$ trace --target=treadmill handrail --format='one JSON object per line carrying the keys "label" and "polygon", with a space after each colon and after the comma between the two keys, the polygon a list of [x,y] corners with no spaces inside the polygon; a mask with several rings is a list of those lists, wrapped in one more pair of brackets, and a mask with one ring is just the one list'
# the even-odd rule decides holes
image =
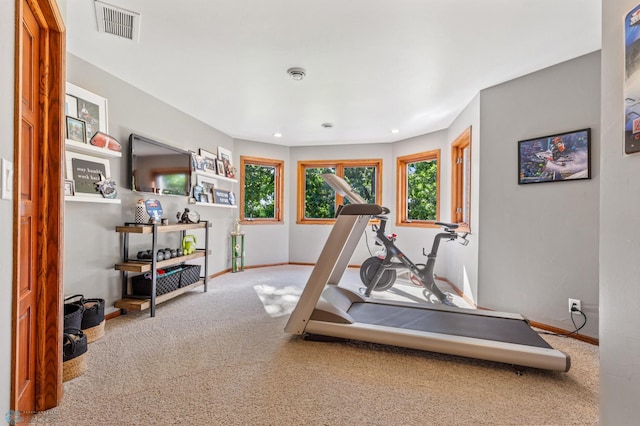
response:
{"label": "treadmill handrail", "polygon": [[384,210],[382,207],[376,204],[347,204],[340,210],[339,215],[366,215],[373,216],[380,215]]}

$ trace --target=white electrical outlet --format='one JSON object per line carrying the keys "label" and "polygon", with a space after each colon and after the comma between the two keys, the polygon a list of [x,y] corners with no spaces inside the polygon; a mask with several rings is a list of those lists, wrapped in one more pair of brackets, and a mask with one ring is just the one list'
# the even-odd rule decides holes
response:
{"label": "white electrical outlet", "polygon": [[[568,301],[568,305],[569,313],[572,314],[579,314],[579,312],[576,312],[579,311],[581,311],[581,301],[578,299],[573,299],[569,298]],[[576,311],[573,311],[572,312],[572,307],[574,307],[578,310]]]}

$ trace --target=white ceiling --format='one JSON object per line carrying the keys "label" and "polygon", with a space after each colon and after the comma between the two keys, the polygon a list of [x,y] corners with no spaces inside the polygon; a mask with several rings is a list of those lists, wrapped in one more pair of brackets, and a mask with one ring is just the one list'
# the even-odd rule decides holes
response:
{"label": "white ceiling", "polygon": [[[103,0],[109,4],[142,14],[139,43],[97,31],[93,1],[62,1],[66,8],[67,42],[68,51],[234,138],[253,140],[292,146],[395,141],[446,128],[480,90],[601,48],[601,0],[181,0]],[[306,68],[307,76],[303,81],[293,81],[285,71],[295,66]],[[320,126],[327,121],[335,125],[330,130]],[[282,138],[272,136],[281,131]]]}

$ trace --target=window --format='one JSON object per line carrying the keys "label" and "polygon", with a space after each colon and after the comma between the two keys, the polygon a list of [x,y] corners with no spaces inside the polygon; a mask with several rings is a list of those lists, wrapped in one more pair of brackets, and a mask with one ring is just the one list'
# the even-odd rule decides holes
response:
{"label": "window", "polygon": [[435,227],[434,222],[439,221],[439,175],[440,149],[397,158],[397,183],[398,187],[397,194],[397,225],[403,225],[423,227]]}
{"label": "window", "polygon": [[317,161],[304,161],[298,163],[298,198],[297,223],[318,224],[333,223],[337,206],[350,203],[337,193],[323,181],[321,175],[327,173],[335,174],[343,178],[364,198],[370,203],[380,203],[382,198],[381,191],[381,179],[382,159],[370,160]]}
{"label": "window", "polygon": [[283,222],[283,214],[284,162],[280,160],[240,156],[240,219],[243,224],[278,223]]}
{"label": "window", "polygon": [[452,204],[451,219],[453,223],[459,224],[459,230],[466,232],[470,232],[471,183],[471,126],[452,142]]}

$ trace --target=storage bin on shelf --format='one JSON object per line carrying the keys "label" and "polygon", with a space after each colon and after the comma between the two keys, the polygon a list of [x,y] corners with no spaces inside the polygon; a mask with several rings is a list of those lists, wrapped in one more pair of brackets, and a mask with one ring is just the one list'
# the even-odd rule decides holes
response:
{"label": "storage bin on shelf", "polygon": [[[156,296],[162,295],[197,282],[200,278],[200,265],[179,265],[157,270],[156,285]],[[139,296],[151,296],[152,278],[152,271],[132,277],[131,281],[133,294]]]}

